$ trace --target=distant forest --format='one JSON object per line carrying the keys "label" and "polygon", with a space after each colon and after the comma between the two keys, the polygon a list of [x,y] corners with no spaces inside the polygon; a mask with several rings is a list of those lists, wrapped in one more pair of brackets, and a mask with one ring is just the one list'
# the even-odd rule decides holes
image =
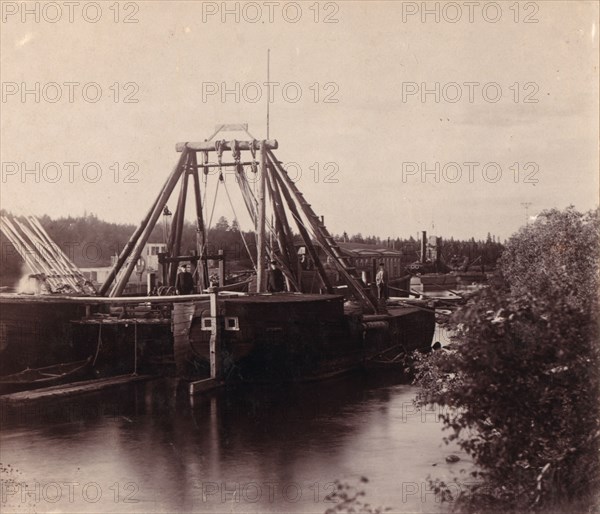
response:
{"label": "distant forest", "polygon": [[[67,255],[81,268],[111,266],[111,256],[119,254],[136,228],[134,224],[120,224],[103,221],[93,214],[87,214],[80,217],[69,217],[54,219],[43,215],[39,220],[50,236]],[[250,232],[240,233],[237,223],[222,216],[208,232],[208,254],[216,253],[219,249],[223,249],[230,266],[238,268],[250,268],[252,264],[248,256],[246,245],[256,259],[256,246],[254,234]],[[477,241],[473,238],[467,240],[443,239],[442,260],[448,262],[453,259],[485,264],[486,269],[493,268],[504,247],[489,233],[487,239]],[[340,235],[334,235],[336,240],[374,245],[393,248],[403,253],[405,262],[415,262],[419,257],[419,241],[413,237],[389,239],[375,236],[349,235],[345,232]],[[11,283],[22,274],[23,261],[18,253],[2,232],[0,235],[1,254],[0,267],[0,285]],[[182,254],[190,254],[196,249],[196,226],[191,223],[186,223],[182,237]],[[161,219],[150,237],[149,242],[154,243],[164,242],[168,232]],[[0,211],[2,215],[12,216],[7,211]],[[300,235],[296,235],[296,241],[301,243]],[[242,234],[246,242],[245,246],[242,238]]]}

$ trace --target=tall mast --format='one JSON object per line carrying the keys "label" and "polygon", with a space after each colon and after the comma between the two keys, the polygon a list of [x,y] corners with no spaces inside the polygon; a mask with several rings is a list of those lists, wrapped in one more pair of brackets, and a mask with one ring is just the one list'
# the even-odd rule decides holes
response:
{"label": "tall mast", "polygon": [[268,49],[267,56],[267,100],[266,123],[266,135],[267,141],[269,138],[270,113],[270,49]]}
{"label": "tall mast", "polygon": [[257,243],[257,292],[265,292],[265,248],[266,244],[265,237],[266,213],[266,175],[267,171],[266,154],[266,141],[261,141],[259,150],[260,154],[259,186],[258,199],[259,207]]}

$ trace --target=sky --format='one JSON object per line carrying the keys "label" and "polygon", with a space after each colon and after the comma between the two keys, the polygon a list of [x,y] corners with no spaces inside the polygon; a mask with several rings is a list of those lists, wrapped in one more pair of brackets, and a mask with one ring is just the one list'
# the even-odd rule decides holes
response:
{"label": "sky", "polygon": [[[175,143],[210,138],[217,124],[246,123],[255,138],[266,138],[266,99],[271,89],[269,136],[280,144],[276,154],[331,232],[405,238],[422,230],[444,237],[485,238],[488,232],[504,240],[539,211],[572,205],[583,211],[598,206],[598,95],[598,3],[572,0],[527,2],[402,2],[392,1],[286,2],[203,2],[197,1],[79,2],[3,2],[0,42],[1,108],[0,123],[1,207],[17,214],[63,216],[93,213],[108,221],[137,224],[143,218],[178,158]],[[225,175],[242,229],[250,229],[232,178]],[[235,217],[225,194],[218,193],[212,222],[219,216]],[[212,211],[214,179],[209,181],[206,206]],[[270,52],[270,88],[266,86],[268,48]]]}

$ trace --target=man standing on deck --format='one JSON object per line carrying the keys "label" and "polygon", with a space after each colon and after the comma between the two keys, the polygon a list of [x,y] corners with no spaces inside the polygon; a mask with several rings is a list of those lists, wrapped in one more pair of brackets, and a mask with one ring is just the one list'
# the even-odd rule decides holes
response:
{"label": "man standing on deck", "polygon": [[277,266],[276,261],[272,260],[270,264],[270,269],[268,273],[267,282],[267,292],[281,292],[285,291],[285,284],[284,277],[282,272]]}
{"label": "man standing on deck", "polygon": [[181,266],[180,270],[177,276],[175,285],[177,294],[182,295],[188,295],[193,293],[194,289],[194,284],[193,277],[190,271],[190,265]]}
{"label": "man standing on deck", "polygon": [[385,267],[384,263],[380,263],[378,272],[376,275],[376,282],[378,293],[378,299],[388,299],[388,276]]}

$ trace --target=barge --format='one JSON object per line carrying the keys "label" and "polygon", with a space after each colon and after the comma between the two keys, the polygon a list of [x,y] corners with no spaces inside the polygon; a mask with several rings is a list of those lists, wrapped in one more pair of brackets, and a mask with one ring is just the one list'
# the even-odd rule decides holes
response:
{"label": "barge", "polygon": [[[112,270],[96,295],[1,295],[0,374],[5,375],[29,368],[85,359],[94,354],[95,376],[153,370],[173,372],[184,381],[208,378],[219,383],[227,381],[277,381],[321,379],[356,369],[385,352],[396,349],[400,352],[429,351],[435,327],[435,310],[422,305],[387,305],[385,299],[375,298],[373,291],[313,210],[272,152],[279,146],[276,140],[214,140],[217,133],[223,130],[247,131],[247,126],[221,126],[208,141],[177,143],[178,161],[144,219],[118,257]],[[201,177],[216,167],[221,182],[223,166],[233,166],[244,203],[256,231],[255,290],[246,294],[220,290],[209,282],[208,261],[222,259],[222,255],[208,255],[207,229],[204,215],[211,207],[202,204]],[[123,291],[150,236],[178,183],[180,190],[165,253],[160,254],[162,290],[174,291],[180,264],[187,263],[193,268],[194,290],[190,295],[125,297]],[[196,252],[182,256],[182,236],[189,180],[193,181],[197,231]],[[319,293],[303,291],[302,269],[295,250],[297,237],[301,238],[304,251],[313,264]],[[283,292],[267,293],[267,262],[275,262],[286,283]],[[258,174],[258,193],[249,186],[248,173]],[[331,265],[344,285],[330,283]]]}

